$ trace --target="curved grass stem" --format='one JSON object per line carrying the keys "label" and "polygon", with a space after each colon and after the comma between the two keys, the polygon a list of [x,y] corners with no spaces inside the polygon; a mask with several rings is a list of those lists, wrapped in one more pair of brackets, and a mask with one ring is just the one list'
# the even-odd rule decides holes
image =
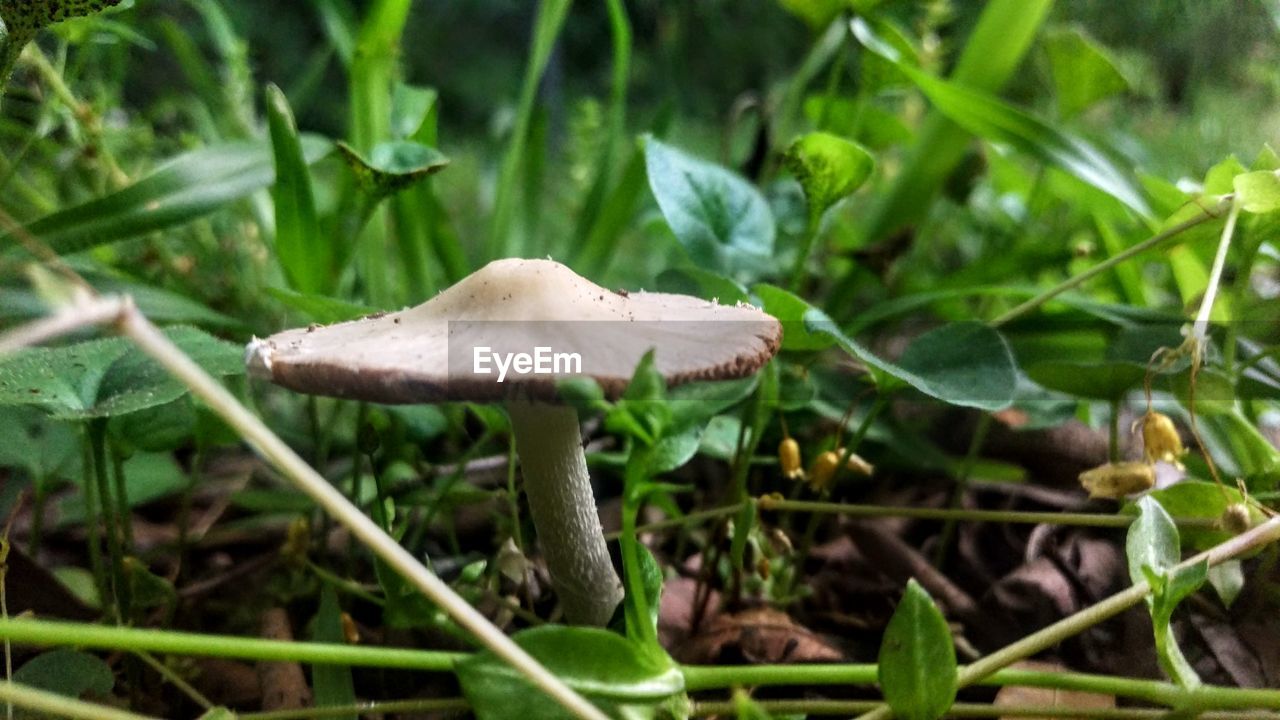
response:
{"label": "curved grass stem", "polygon": [[989,322],[990,327],[998,327],[1032,312],[1059,295],[1080,286],[1094,277],[1146,251],[1159,246],[1177,237],[1186,231],[1216,218],[1231,208],[1234,202],[1234,194],[1222,195],[1212,208],[1204,208],[1202,213],[1168,228],[1081,273],[1070,278],[1003,313]]}

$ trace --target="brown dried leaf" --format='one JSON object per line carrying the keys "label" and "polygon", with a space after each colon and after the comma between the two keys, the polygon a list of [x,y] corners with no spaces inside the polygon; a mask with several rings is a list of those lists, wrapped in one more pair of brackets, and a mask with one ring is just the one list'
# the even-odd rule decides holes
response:
{"label": "brown dried leaf", "polygon": [[843,654],[821,637],[796,622],[785,613],[771,608],[758,608],[737,613],[720,615],[700,634],[690,639],[681,654],[687,662],[718,664],[750,663],[763,664],[810,662],[835,662],[843,659]]}

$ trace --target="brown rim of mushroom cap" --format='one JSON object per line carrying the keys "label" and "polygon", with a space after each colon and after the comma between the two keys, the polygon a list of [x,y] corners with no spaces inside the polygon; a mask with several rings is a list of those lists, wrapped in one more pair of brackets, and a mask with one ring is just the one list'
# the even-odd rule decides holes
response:
{"label": "brown rim of mushroom cap", "polygon": [[[748,304],[727,306],[685,295],[641,292],[618,293],[599,287],[555,261],[511,259],[492,262],[425,303],[415,307],[341,323],[288,330],[249,344],[246,361],[252,373],[299,392],[391,404],[500,400],[516,397],[550,401],[556,399],[558,382],[567,377],[592,377],[610,399],[622,394],[643,354],[653,348],[655,365],[670,386],[701,380],[735,379],[753,374],[777,352],[783,332],[779,321]],[[502,353],[533,350],[537,346],[581,355],[581,373],[510,375],[500,384],[495,375],[476,375],[471,370],[476,346]]]}

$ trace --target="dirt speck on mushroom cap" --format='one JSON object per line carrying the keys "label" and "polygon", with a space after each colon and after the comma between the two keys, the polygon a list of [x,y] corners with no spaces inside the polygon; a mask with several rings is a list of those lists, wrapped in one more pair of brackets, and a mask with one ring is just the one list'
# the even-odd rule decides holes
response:
{"label": "dirt speck on mushroom cap", "polygon": [[[780,347],[782,331],[779,321],[749,305],[726,306],[691,296],[642,292],[617,293],[602,288],[555,261],[507,259],[492,262],[425,303],[412,308],[318,328],[288,330],[249,344],[246,361],[253,373],[300,392],[388,403],[410,403],[452,400],[498,400],[518,394],[541,399],[554,399],[556,382],[568,376],[593,377],[611,398],[621,394],[643,354],[653,348],[656,366],[671,385],[694,381],[744,377],[758,370]],[[496,383],[496,376],[472,373],[473,349],[481,346],[495,353],[531,352],[535,347],[581,355],[581,372],[524,375]]]}

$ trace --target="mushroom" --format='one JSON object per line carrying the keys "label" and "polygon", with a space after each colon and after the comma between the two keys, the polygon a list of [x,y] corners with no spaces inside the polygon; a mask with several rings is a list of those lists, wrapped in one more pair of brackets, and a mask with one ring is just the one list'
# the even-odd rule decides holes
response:
{"label": "mushroom", "polygon": [[577,412],[572,406],[557,404],[557,382],[570,377],[592,377],[610,399],[620,396],[645,353],[654,350],[654,365],[670,386],[691,381],[739,378],[755,373],[777,351],[782,337],[779,321],[749,305],[724,306],[694,297],[662,293],[610,291],[595,285],[553,260],[495,260],[420,306],[327,326],[288,330],[250,344],[245,358],[251,373],[300,392],[394,404],[449,401],[504,401],[511,423],[532,517],[552,580],[569,622],[599,626],[607,624],[623,592],[607,550],[588,475]]}

